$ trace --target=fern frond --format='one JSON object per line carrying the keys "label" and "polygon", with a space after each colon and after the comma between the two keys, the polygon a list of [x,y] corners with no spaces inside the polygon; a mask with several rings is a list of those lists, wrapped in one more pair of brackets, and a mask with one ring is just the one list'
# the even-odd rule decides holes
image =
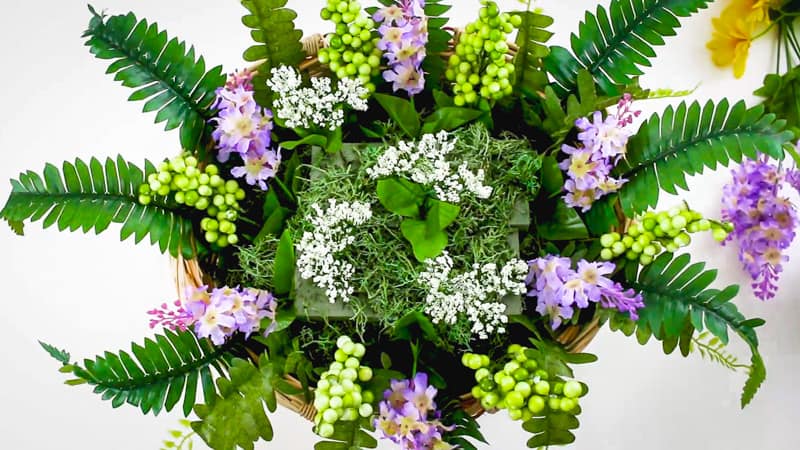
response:
{"label": "fern frond", "polygon": [[314,445],[315,450],[349,450],[372,449],[377,448],[377,440],[367,432],[373,430],[371,421],[368,419],[359,418],[359,420],[350,422],[340,422],[336,424],[334,433],[328,441],[321,441]]}
{"label": "fern frond", "polygon": [[726,350],[726,346],[721,342],[719,338],[706,331],[704,331],[697,336],[692,338],[692,350],[698,352],[703,359],[708,359],[713,362],[717,363],[730,370],[735,371],[744,368],[750,367],[739,363],[738,359]]}
{"label": "fern frond", "polygon": [[[450,41],[453,37],[449,32],[445,30],[449,19],[445,14],[453,7],[440,0],[428,0],[425,5],[424,10],[428,18],[428,41],[426,45],[426,53],[429,55],[438,55],[448,50]],[[446,66],[445,59],[437,57],[424,58],[422,68],[426,75],[426,84],[433,89],[440,89]]]}
{"label": "fern frond", "polygon": [[692,88],[680,90],[665,88],[661,88],[649,90],[645,99],[654,99],[677,98],[686,97],[693,94],[699,87],[700,85],[699,83]]}
{"label": "fern frond", "polygon": [[169,429],[170,439],[163,441],[163,446],[161,450],[192,450],[194,446],[194,443],[192,439],[196,434],[191,428],[191,422],[186,419],[180,419],[179,423],[182,429]]}
{"label": "fern frond", "polygon": [[29,220],[33,222],[42,220],[44,229],[56,224],[61,232],[66,229],[73,231],[80,229],[85,233],[93,229],[98,234],[107,229],[112,222],[122,224],[120,237],[122,241],[133,235],[137,244],[148,235],[152,244],[158,243],[162,253],[169,251],[172,256],[193,257],[195,245],[192,221],[166,206],[153,203],[147,206],[138,203],[138,188],[155,169],[152,163],[145,161],[145,172],[119,157],[115,161],[108,158],[104,164],[93,157],[88,164],[77,158],[74,163],[64,162],[61,171],[51,164],[47,164],[43,172],[43,178],[31,171],[20,174],[19,179],[11,181],[12,191],[5,206],[0,212],[0,217],[14,224]]}
{"label": "fern frond", "polygon": [[69,365],[70,353],[66,352],[65,350],[59,349],[49,344],[39,341],[40,346],[52,357],[64,365]]}
{"label": "fern frond", "polygon": [[269,90],[266,83],[270,76],[272,68],[283,65],[294,67],[298,65],[306,56],[301,43],[302,32],[295,27],[294,21],[298,15],[292,9],[286,8],[288,0],[241,0],[241,4],[250,12],[242,18],[242,23],[251,30],[251,37],[257,43],[244,51],[244,60],[252,62],[261,62],[253,82],[256,102],[267,107],[271,102]]}
{"label": "fern frond", "polygon": [[234,450],[238,447],[253,449],[253,443],[260,438],[269,441],[273,436],[273,429],[264,409],[265,404],[269,412],[274,412],[277,406],[277,401],[273,385],[280,377],[267,357],[262,354],[257,367],[250,362],[238,358],[233,359],[229,371],[230,379],[218,378],[217,383],[219,393],[206,398],[206,404],[195,405],[195,412],[200,420],[191,423],[193,430],[214,450]]}
{"label": "fern frond", "polygon": [[621,95],[619,87],[629,84],[638,76],[643,74],[641,67],[650,67],[650,59],[657,56],[653,47],[664,45],[664,37],[673,36],[680,25],[679,18],[687,17],[707,7],[711,0],[612,0],[607,11],[602,5],[598,7],[595,14],[587,11],[584,21],[580,23],[577,34],[570,35],[572,52],[562,47],[554,46],[543,64],[555,80],[554,86],[559,95],[574,92],[577,86],[577,75],[580,69],[588,70],[597,82],[602,92],[609,95]]}
{"label": "fern frond", "polygon": [[579,421],[576,417],[578,413],[573,412],[567,413],[559,411],[549,411],[545,414],[538,414],[533,418],[523,423],[523,429],[535,435],[527,441],[528,448],[538,448],[561,445],[566,445],[575,441],[575,435],[570,431],[579,428]]}
{"label": "fern frond", "polygon": [[214,347],[208,340],[198,340],[191,331],[175,332],[165,330],[164,335],[156,335],[155,340],[146,338],[143,346],[135,343],[131,346],[133,357],[123,350],[118,353],[107,352],[93,360],[85,359],[82,365],[65,363],[62,371],[69,372],[94,387],[94,393],[102,395],[102,400],[111,400],[112,407],[117,408],[126,402],[141,409],[144,414],[151,412],[157,416],[162,410],[171,411],[183,397],[183,412],[187,417],[195,403],[198,382],[202,385],[204,398],[208,399],[215,394],[212,372],[212,367],[220,375],[224,375],[225,362],[223,358],[227,351],[227,346]]}
{"label": "fern frond", "polygon": [[542,59],[549,54],[549,49],[545,44],[554,33],[545,29],[554,23],[551,17],[529,10],[516,13],[523,19],[515,42],[519,48],[514,60],[517,77],[515,85],[524,96],[531,98],[536,97],[538,92],[548,83],[547,74],[542,70]]}
{"label": "fern frond", "polygon": [[785,121],[779,120],[772,114],[765,114],[763,106],[758,106],[748,109],[742,100],[729,108],[728,100],[723,100],[716,104],[709,100],[703,107],[697,101],[688,106],[684,101],[676,108],[669,106],[661,115],[655,114],[643,124],[636,135],[629,140],[627,156],[614,170],[614,175],[629,180],[618,192],[623,210],[628,218],[657,205],[660,189],[675,195],[678,187],[687,191],[686,175],[701,174],[705,168],[715,169],[718,165],[727,166],[730,160],[740,162],[743,156],[755,159],[760,152],[777,159],[783,159],[783,145],[793,138],[792,132],[784,131]]}
{"label": "fern frond", "polygon": [[106,73],[115,73],[115,79],[127,87],[137,89],[129,98],[130,102],[146,100],[144,112],[158,111],[155,119],[156,123],[166,122],[165,129],[170,130],[180,127],[180,141],[183,148],[204,154],[205,144],[210,141],[210,128],[208,122],[215,114],[210,107],[214,101],[216,89],[227,81],[220,65],[207,72],[205,62],[202,56],[196,59],[193,46],[187,52],[185,43],[175,38],[169,40],[165,31],[159,30],[157,23],[150,24],[145,20],[138,21],[134,13],[108,17],[101,16],[90,6],[93,17],[84,36],[89,38],[86,44],[98,59],[113,60]]}
{"label": "fern frond", "polygon": [[[725,346],[729,340],[728,329],[734,331],[749,346],[753,356],[753,365],[742,396],[742,408],[750,401],[767,374],[758,351],[758,340],[755,329],[765,322],[760,319],[746,319],[731,301],[738,292],[738,286],[732,285],[722,290],[707,289],[716,278],[716,270],[704,271],[705,263],[690,264],[690,257],[686,254],[675,257],[668,253],[663,253],[651,264],[639,271],[637,265],[628,265],[624,271],[628,286],[643,294],[645,307],[639,311],[636,334],[645,343],[651,335],[664,342],[667,353],[672,352],[667,343],[690,340],[694,330],[702,331],[706,329]],[[688,355],[688,343],[683,353]],[[675,344],[669,344],[673,350]]]}

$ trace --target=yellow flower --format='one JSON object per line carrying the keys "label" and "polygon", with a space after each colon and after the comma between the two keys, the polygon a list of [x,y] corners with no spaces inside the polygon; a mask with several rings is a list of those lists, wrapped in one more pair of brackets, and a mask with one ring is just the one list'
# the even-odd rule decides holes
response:
{"label": "yellow flower", "polygon": [[714,30],[712,38],[707,44],[707,48],[711,51],[714,64],[721,67],[733,65],[734,74],[736,78],[740,78],[744,73],[751,43],[751,38],[754,27],[753,22],[746,20],[745,16],[739,14],[738,4],[731,4],[722,14],[719,18],[712,19]]}
{"label": "yellow flower", "polygon": [[760,25],[766,25],[770,23],[769,12],[776,2],[775,0],[745,0],[744,3],[751,3],[750,7],[746,20],[753,22],[756,27]]}

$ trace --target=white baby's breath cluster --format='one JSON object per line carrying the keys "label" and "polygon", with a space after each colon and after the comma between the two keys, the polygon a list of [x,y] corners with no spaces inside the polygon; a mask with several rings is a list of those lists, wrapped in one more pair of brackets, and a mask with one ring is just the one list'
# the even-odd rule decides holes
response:
{"label": "white baby's breath cluster", "polygon": [[401,141],[396,145],[386,149],[374,166],[367,169],[367,174],[374,179],[394,175],[405,176],[417,183],[428,186],[432,186],[439,200],[454,203],[460,202],[462,192],[466,190],[483,199],[488,198],[492,192],[492,188],[483,184],[485,175],[482,168],[475,172],[470,171],[467,164],[463,163],[454,170],[453,164],[447,160],[447,156],[455,149],[456,138],[451,138],[447,132],[443,131],[437,134],[425,134],[418,143]]}
{"label": "white baby's breath cluster", "polygon": [[278,96],[273,104],[277,117],[284,121],[287,127],[310,129],[314,127],[334,131],[342,125],[344,120],[344,110],[345,104],[354,110],[367,111],[367,97],[369,92],[358,79],[345,78],[340,80],[334,93],[331,79],[324,77],[311,77],[312,88],[302,87],[302,79],[299,73],[295,68],[283,65],[272,69],[270,78],[266,83]]}
{"label": "white baby's breath cluster", "polygon": [[517,259],[510,260],[498,270],[497,264],[473,264],[471,271],[459,274],[453,274],[453,259],[445,252],[438,257],[426,260],[426,270],[419,275],[418,281],[428,290],[425,311],[434,323],[455,324],[460,315],[465,315],[468,321],[472,323],[471,333],[478,335],[478,339],[487,339],[491,333],[505,333],[505,325],[508,320],[505,314],[506,306],[502,301],[503,297],[514,294],[521,295],[527,291],[525,281],[529,268],[524,261]]}
{"label": "white baby's breath cluster", "polygon": [[336,258],[336,254],[343,251],[346,247],[354,242],[353,228],[363,224],[372,217],[370,204],[361,202],[338,202],[334,199],[328,199],[328,207],[324,209],[315,203],[310,206],[314,213],[308,218],[313,227],[313,231],[305,231],[297,247],[299,254],[297,265],[300,275],[303,279],[310,280],[317,286],[324,289],[330,302],[335,303],[338,299],[348,303],[354,290],[349,281],[354,273],[354,268],[351,264]]}

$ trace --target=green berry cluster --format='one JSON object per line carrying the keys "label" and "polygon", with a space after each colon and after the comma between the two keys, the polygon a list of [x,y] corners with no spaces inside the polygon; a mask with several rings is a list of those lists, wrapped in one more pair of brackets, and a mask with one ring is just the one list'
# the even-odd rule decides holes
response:
{"label": "green berry cluster", "polygon": [[358,78],[370,92],[375,92],[376,86],[371,81],[372,77],[379,73],[382,54],[381,50],[377,48],[378,39],[373,32],[377,24],[363,11],[359,2],[354,0],[328,0],[326,7],[321,10],[321,17],[325,20],[331,20],[335,25],[335,33],[329,37],[329,47],[320,49],[318,56],[319,62],[328,65],[337,78]]}
{"label": "green berry cluster", "polygon": [[157,172],[149,175],[147,181],[139,187],[139,202],[144,205],[150,204],[155,196],[169,197],[177,203],[206,212],[207,216],[201,220],[201,226],[207,242],[223,247],[238,244],[235,221],[239,218],[240,207],[238,201],[245,199],[245,192],[235,180],[224,180],[219,174],[219,168],[213,164],[209,164],[203,169],[199,168],[197,157],[185,154],[166,161],[160,165]]}
{"label": "green berry cluster", "polygon": [[526,353],[528,349],[513,343],[508,349],[507,362],[495,364],[497,370],[491,371],[492,363],[487,355],[464,354],[461,361],[466,367],[475,370],[475,379],[478,383],[471,391],[472,395],[481,402],[481,406],[487,410],[496,409],[507,409],[512,420],[526,421],[537,415],[542,415],[550,411],[577,412],[578,399],[587,393],[582,384],[573,380],[565,381],[543,370],[535,360],[528,357]]}
{"label": "green berry cluster", "polygon": [[623,256],[632,261],[638,260],[641,265],[648,265],[663,251],[674,253],[680,248],[687,246],[692,242],[689,234],[704,231],[711,231],[715,240],[724,241],[731,230],[730,224],[717,222],[706,219],[701,213],[689,209],[686,205],[682,205],[666,211],[659,212],[651,211],[646,213],[637,220],[632,221],[624,235],[614,232],[602,235],[600,241],[603,248],[600,255],[602,259],[609,260]]}
{"label": "green berry cluster", "polygon": [[513,93],[513,78],[515,70],[514,66],[507,57],[508,47],[507,40],[510,33],[521,24],[521,16],[500,12],[498,6],[494,1],[482,0],[484,6],[480,8],[479,19],[466,27],[455,48],[455,53],[450,57],[445,75],[448,81],[453,82],[453,90],[455,94],[455,105],[460,106],[477,104],[480,98],[491,100],[498,100]]}
{"label": "green berry cluster", "polygon": [[374,393],[362,389],[360,382],[368,382],[372,379],[373,373],[371,368],[361,365],[361,359],[364,355],[366,350],[364,345],[360,343],[354,343],[348,336],[342,336],[337,341],[337,349],[334,355],[335,361],[331,363],[329,369],[321,375],[315,391],[314,406],[318,412],[315,418],[316,432],[325,439],[331,437],[334,432],[334,426],[337,421],[355,421],[360,417],[367,418],[373,415],[373,409]]}

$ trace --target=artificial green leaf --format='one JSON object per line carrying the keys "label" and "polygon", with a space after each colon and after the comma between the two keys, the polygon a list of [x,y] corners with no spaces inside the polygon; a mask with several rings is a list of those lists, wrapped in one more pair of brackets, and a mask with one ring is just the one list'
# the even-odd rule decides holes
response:
{"label": "artificial green leaf", "polygon": [[470,122],[475,120],[484,115],[483,111],[476,110],[462,107],[451,106],[449,107],[443,107],[439,108],[426,118],[421,131],[426,134],[436,133],[443,130],[450,131],[458,128]]}
{"label": "artificial green leaf", "polygon": [[423,204],[425,199],[425,192],[421,186],[403,178],[392,177],[378,180],[377,185],[377,195],[381,204],[389,211],[402,216],[415,218],[420,216],[420,208]]}
{"label": "artificial green leaf", "polygon": [[[138,202],[138,188],[155,169],[152,164],[146,161],[144,172],[133,164],[126,162],[120,157],[115,161],[107,158],[104,170],[95,170],[92,175],[89,165],[78,159],[75,163],[65,162],[62,169],[63,177],[54,166],[48,165],[45,170],[46,181],[33,172],[22,173],[18,180],[11,180],[12,190],[5,206],[0,212],[0,217],[10,222],[36,221],[42,220],[44,229],[56,224],[62,230],[76,231],[80,229],[85,233],[93,229],[98,233],[105,230],[111,222],[123,224],[120,233],[121,241],[133,235],[137,243],[149,234],[153,243],[158,243],[162,253],[169,251],[172,256],[191,258],[195,255],[195,246],[199,245],[194,238],[190,213],[154,199],[147,207]],[[108,173],[114,173],[114,178],[120,185],[107,183]],[[93,159],[90,165],[97,167],[100,163]]]}
{"label": "artificial green leaf", "polygon": [[371,420],[358,417],[360,419],[353,421],[343,421],[337,422],[334,433],[329,440],[316,443],[314,447],[315,450],[351,450],[370,449],[377,448],[377,440],[368,432],[373,430]]}
{"label": "artificial green leaf", "polygon": [[[452,35],[447,26],[448,21],[448,17],[444,15],[451,7],[443,3],[442,0],[426,0],[424,10],[427,17],[428,33],[428,39],[426,45],[426,53],[429,55],[437,55],[447,51],[450,47],[450,42],[452,39]],[[444,75],[446,66],[444,58],[424,58],[422,65],[423,72],[426,74],[426,88],[437,89],[441,89],[444,79]]]}
{"label": "artificial green leaf", "polygon": [[156,416],[163,408],[169,412],[186,392],[183,408],[184,415],[188,415],[193,405],[198,373],[209,372],[212,366],[223,376],[225,365],[224,357],[230,345],[217,346],[203,345],[203,341],[198,340],[191,331],[173,332],[165,329],[164,335],[157,335],[155,341],[146,338],[144,347],[133,342],[132,349],[136,361],[127,352],[121,351],[117,354],[105,352],[104,356],[97,356],[94,360],[86,359],[82,365],[67,365],[69,354],[64,352],[55,355],[46,347],[48,353],[60,360],[64,365],[65,372],[70,372],[83,381],[94,387],[94,393],[102,395],[103,400],[112,400],[112,406],[116,408],[126,402],[136,407],[140,407],[143,413],[153,412]]}
{"label": "artificial green leaf", "polygon": [[586,226],[576,211],[570,207],[562,200],[558,199],[555,203],[555,209],[551,213],[547,215],[549,220],[539,223],[537,229],[541,238],[549,240],[561,240],[584,239],[589,237],[588,231]]}
{"label": "artificial green leaf", "polygon": [[312,146],[316,146],[326,148],[328,144],[328,140],[325,136],[317,134],[311,134],[306,136],[299,140],[289,141],[285,141],[280,143],[281,147],[289,150],[293,150],[301,146],[305,145]]}
{"label": "artificial green leaf", "polygon": [[420,121],[420,117],[411,101],[390,95],[377,93],[374,97],[392,119],[408,137],[415,139],[419,137],[421,125]]}
{"label": "artificial green leaf", "polygon": [[542,186],[549,197],[553,197],[557,196],[563,192],[564,180],[563,172],[558,166],[558,162],[554,156],[545,156],[542,161],[541,176]]}
{"label": "artificial green leaf", "polygon": [[565,412],[548,410],[545,414],[539,415],[523,423],[523,429],[535,435],[527,441],[528,448],[536,448],[557,445],[565,445],[574,442],[575,436],[570,430],[578,428],[579,423],[576,417]]}
{"label": "artificial green leaf", "polygon": [[258,362],[258,368],[249,361],[237,358],[233,359],[229,370],[230,380],[223,378],[217,380],[217,394],[213,396],[213,401],[197,405],[194,410],[200,420],[191,423],[193,430],[214,450],[234,450],[239,447],[252,450],[254,442],[260,439],[268,441],[273,438],[273,428],[265,411],[274,412],[277,406],[274,385],[280,378],[267,356],[263,354]]}
{"label": "artificial green leaf", "polygon": [[545,29],[553,24],[553,19],[545,15],[532,11],[525,11],[518,13],[522,20],[516,40],[518,50],[514,58],[516,80],[515,87],[524,95],[532,98],[536,97],[538,92],[548,83],[547,74],[542,70],[542,59],[549,54],[549,49],[545,44],[553,34]]}
{"label": "artificial green leaf", "polygon": [[69,365],[70,354],[64,350],[57,349],[57,348],[49,344],[39,341],[39,343],[46,352],[52,357],[58,361],[65,365]]}
{"label": "artificial green leaf", "polygon": [[410,341],[418,338],[422,335],[427,341],[434,342],[439,342],[440,339],[432,322],[422,313],[418,311],[412,311],[405,315],[394,324],[393,336],[397,339],[406,340]]}
{"label": "artificial green leaf", "polygon": [[406,239],[411,243],[414,254],[417,260],[421,262],[427,259],[439,256],[444,250],[448,243],[448,237],[446,233],[440,230],[436,231],[430,229],[425,221],[410,219],[405,219],[401,224],[401,232]]}
{"label": "artificial green leaf", "polygon": [[[257,73],[254,77],[253,83],[256,101],[263,106],[270,106],[270,93],[266,82],[271,75],[271,70],[280,66],[296,67],[306,56],[301,43],[302,31],[296,29],[294,22],[297,16],[296,12],[286,6],[289,0],[241,0],[241,4],[250,12],[242,18],[242,23],[251,30],[251,37],[256,43],[244,52],[244,60],[252,62],[259,62]],[[289,148],[283,143],[284,148]]]}
{"label": "artificial green leaf", "polygon": [[169,40],[165,32],[160,30],[155,23],[150,24],[145,20],[138,21],[134,13],[108,17],[100,15],[90,6],[90,10],[93,16],[87,30],[83,36],[89,38],[86,44],[97,58],[113,60],[107,73],[115,73],[115,79],[127,87],[138,89],[130,97],[130,101],[147,100],[144,111],[157,111],[156,123],[166,122],[165,129],[170,130],[180,127],[180,139],[182,148],[204,154],[206,144],[210,141],[211,125],[209,121],[215,114],[211,106],[215,99],[216,90],[225,83],[226,78],[220,65],[206,72],[204,58],[195,58],[195,51],[192,46],[187,51],[185,43],[175,38]]}
{"label": "artificial green leaf", "polygon": [[794,132],[796,136],[800,137],[800,66],[797,66],[782,75],[772,74],[765,75],[763,86],[754,92],[755,95],[765,98],[763,104],[767,113],[771,113],[787,121],[787,127]]}
{"label": "artificial green leaf", "polygon": [[619,86],[630,85],[636,77],[643,74],[641,67],[650,67],[650,60],[656,56],[653,47],[664,44],[664,37],[673,36],[680,25],[679,18],[687,17],[707,7],[711,0],[612,0],[607,10],[603,5],[598,6],[595,14],[587,12],[583,22],[579,25],[577,34],[572,34],[570,40],[572,53],[563,47],[553,46],[543,65],[555,80],[554,87],[561,98],[577,90],[577,74],[582,68],[589,71],[605,94],[618,95],[622,93]]}
{"label": "artificial green leaf", "polygon": [[273,278],[273,289],[275,294],[280,295],[285,295],[290,293],[293,287],[296,259],[292,238],[289,230],[285,230],[281,236],[275,256]]}
{"label": "artificial green leaf", "polygon": [[428,199],[429,208],[426,214],[426,221],[433,230],[438,231],[444,230],[457,219],[461,209],[460,206],[434,199]]}
{"label": "artificial green leaf", "polygon": [[665,342],[665,351],[671,352],[682,340],[691,339],[694,330],[705,324],[707,330],[723,343],[727,343],[729,328],[741,337],[750,348],[753,355],[753,365],[742,396],[743,407],[751,400],[766,375],[758,349],[758,339],[753,324],[763,324],[761,319],[746,319],[731,301],[738,292],[738,286],[730,286],[724,290],[706,289],[716,278],[716,271],[703,271],[703,264],[691,264],[687,254],[676,257],[669,253],[663,253],[641,271],[624,271],[628,286],[641,293],[645,306],[638,311],[637,327],[645,330],[646,339],[651,335]]}
{"label": "artificial green leaf", "polygon": [[629,180],[619,191],[620,202],[626,216],[630,217],[657,205],[660,189],[675,193],[678,186],[686,190],[685,175],[701,174],[706,166],[713,169],[718,165],[727,166],[730,160],[740,162],[743,156],[755,159],[759,152],[780,160],[784,157],[783,146],[793,138],[792,132],[784,131],[785,121],[779,120],[772,114],[765,114],[763,105],[747,109],[744,102],[739,102],[729,109],[727,99],[715,104],[709,100],[702,108],[697,101],[688,106],[683,102],[675,109],[668,107],[661,117],[655,114],[641,126],[637,134],[629,140],[627,156],[612,172],[615,177]]}

